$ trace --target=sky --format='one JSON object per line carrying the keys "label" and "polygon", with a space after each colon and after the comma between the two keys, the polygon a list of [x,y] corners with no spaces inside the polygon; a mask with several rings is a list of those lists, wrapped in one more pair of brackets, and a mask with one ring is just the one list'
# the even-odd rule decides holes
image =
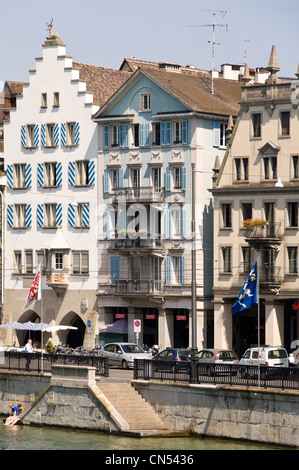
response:
{"label": "sky", "polygon": [[111,68],[118,69],[125,58],[134,56],[139,59],[161,62],[173,62],[183,65],[192,64],[199,68],[210,70],[212,65],[212,24],[215,17],[215,67],[219,69],[223,63],[243,64],[245,60],[253,68],[267,66],[272,45],[276,45],[281,76],[294,77],[299,61],[299,53],[296,46],[298,38],[299,14],[299,0],[84,0],[0,0],[0,92],[4,81],[29,81],[29,70],[35,67],[35,58],[42,56],[42,45],[47,35],[46,26],[53,19],[53,31],[59,33],[66,46],[66,53],[74,58],[74,61]]}

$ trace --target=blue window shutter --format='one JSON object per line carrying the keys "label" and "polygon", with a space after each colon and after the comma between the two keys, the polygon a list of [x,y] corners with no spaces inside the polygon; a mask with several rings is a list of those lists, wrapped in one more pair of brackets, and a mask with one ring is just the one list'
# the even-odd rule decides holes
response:
{"label": "blue window shutter", "polygon": [[166,168],[165,177],[165,191],[171,191],[171,176],[172,170],[171,166],[169,166]]}
{"label": "blue window shutter", "polygon": [[11,228],[14,226],[14,206],[15,205],[11,204],[7,206],[7,225],[10,229]]}
{"label": "blue window shutter", "polygon": [[62,162],[57,162],[56,165],[56,186],[60,187],[61,185],[62,187]]}
{"label": "blue window shutter", "polygon": [[39,146],[39,127],[40,126],[36,125],[34,127],[34,146],[37,147]]}
{"label": "blue window shutter", "polygon": [[88,184],[92,186],[93,185],[95,185],[95,161],[91,160],[89,160],[88,167]]}
{"label": "blue window shutter", "polygon": [[188,144],[188,122],[187,120],[183,120],[182,123],[182,144]]}
{"label": "blue window shutter", "polygon": [[123,131],[123,124],[119,124],[118,129],[118,138],[119,146],[122,147],[123,147],[123,138],[124,140]]}
{"label": "blue window shutter", "polygon": [[165,121],[162,121],[160,125],[160,144],[161,146],[165,145],[165,134],[166,136],[165,130],[165,126],[166,128],[165,123],[166,125]]}
{"label": "blue window shutter", "polygon": [[37,166],[37,181],[38,187],[43,187],[44,185],[44,163],[38,163]]}
{"label": "blue window shutter", "polygon": [[171,256],[167,256],[166,259],[166,271],[165,276],[166,284],[171,284]]}
{"label": "blue window shutter", "polygon": [[181,169],[181,188],[184,192],[186,189],[186,168],[184,165]]}
{"label": "blue window shutter", "polygon": [[118,186],[119,188],[123,188],[124,187],[123,185],[123,181],[124,177],[123,170],[121,167],[118,171]]}
{"label": "blue window shutter", "polygon": [[21,147],[24,148],[25,148],[27,144],[26,139],[26,125],[22,125],[21,128]]}
{"label": "blue window shutter", "polygon": [[66,145],[66,123],[62,123],[61,126],[61,145],[64,146]]}
{"label": "blue window shutter", "polygon": [[109,193],[109,169],[105,169],[104,171],[103,180],[103,189],[104,193]]}
{"label": "blue window shutter", "polygon": [[44,225],[44,204],[38,204],[37,207],[37,226],[39,227],[43,227]]}
{"label": "blue window shutter", "polygon": [[7,175],[7,187],[9,188],[13,188],[13,165],[7,165],[6,169]]}
{"label": "blue window shutter", "polygon": [[182,209],[181,214],[181,236],[182,238],[186,238],[186,210],[184,209]]}
{"label": "blue window shutter", "polygon": [[171,145],[171,126],[172,122],[171,121],[167,121],[165,122],[166,128],[165,145]]}
{"label": "blue window shutter", "polygon": [[140,146],[144,146],[145,144],[145,125],[143,124],[139,124],[139,144]]}
{"label": "blue window shutter", "polygon": [[30,188],[32,185],[32,169],[31,164],[26,164],[25,167],[25,186],[26,188]]}
{"label": "blue window shutter", "polygon": [[25,209],[25,226],[26,228],[30,228],[32,225],[32,208],[31,204],[26,204]]}
{"label": "blue window shutter", "polygon": [[59,144],[59,124],[56,123],[54,126],[54,146],[58,146]]}
{"label": "blue window shutter", "polygon": [[42,124],[41,127],[41,146],[44,147],[46,146],[46,128],[45,124]]}
{"label": "blue window shutter", "polygon": [[150,125],[151,124],[147,123],[145,125],[145,141],[144,145],[146,146],[150,146]]}
{"label": "blue window shutter", "polygon": [[170,238],[171,236],[171,209],[169,208],[167,208],[165,212],[165,238]]}
{"label": "blue window shutter", "polygon": [[126,211],[120,209],[119,211],[118,209],[118,236],[121,238],[125,238],[126,236],[126,234],[124,233],[126,229]]}
{"label": "blue window shutter", "polygon": [[110,225],[109,223],[110,219],[110,215],[108,210],[105,210],[104,214],[103,215],[103,235],[105,239],[107,239],[109,238],[109,234],[110,230],[109,231]]}
{"label": "blue window shutter", "polygon": [[128,123],[125,123],[123,126],[123,147],[128,147],[129,145],[129,128],[130,128]]}
{"label": "blue window shutter", "polygon": [[89,227],[90,223],[89,218],[90,218],[90,214],[89,203],[84,203],[83,206],[83,227]]}
{"label": "blue window shutter", "polygon": [[61,227],[62,225],[62,205],[63,204],[59,203],[57,204],[56,205],[56,226]]}
{"label": "blue window shutter", "polygon": [[220,123],[218,121],[214,121],[213,124],[213,146],[218,147],[220,146]]}
{"label": "blue window shutter", "polygon": [[75,227],[75,207],[71,204],[69,204],[68,207],[68,223],[69,227]]}
{"label": "blue window shutter", "polygon": [[75,128],[75,145],[77,145],[78,146],[80,142],[80,124],[77,122],[76,121]]}
{"label": "blue window shutter", "polygon": [[68,180],[69,186],[74,186],[75,184],[75,162],[69,162],[68,169]]}
{"label": "blue window shutter", "polygon": [[185,257],[183,256],[179,259],[181,260],[180,263],[180,284],[184,284],[185,282]]}
{"label": "blue window shutter", "polygon": [[106,124],[104,126],[104,148],[109,148],[109,126],[110,125]]}
{"label": "blue window shutter", "polygon": [[115,284],[116,280],[119,280],[120,278],[120,257],[118,256],[111,256],[110,259],[110,279],[112,284]]}

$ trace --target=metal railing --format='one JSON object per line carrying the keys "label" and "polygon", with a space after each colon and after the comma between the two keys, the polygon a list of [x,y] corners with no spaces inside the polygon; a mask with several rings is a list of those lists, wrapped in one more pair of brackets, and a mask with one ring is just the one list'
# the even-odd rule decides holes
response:
{"label": "metal railing", "polygon": [[115,280],[116,289],[116,293],[129,294],[152,294],[156,292],[162,292],[164,288],[164,282],[160,281],[150,280],[133,280],[128,279],[128,280]]}
{"label": "metal railing", "polygon": [[279,239],[279,241],[282,237],[282,234],[280,229],[281,227],[281,222],[278,222],[274,223],[268,224],[263,227],[259,227],[257,226],[247,230],[245,234],[245,238],[252,239]]}
{"label": "metal railing", "polygon": [[42,355],[40,352],[29,353],[12,351],[5,351],[4,360],[0,362],[0,370],[18,371],[43,372],[47,372],[51,373],[51,368],[52,364],[74,365],[81,366],[88,366],[96,368],[96,375],[108,377],[109,375],[108,358],[97,356],[82,355],[62,354],[50,354],[46,353]]}
{"label": "metal railing", "polygon": [[118,188],[114,189],[113,200],[117,202],[118,198],[124,198],[127,202],[146,201],[155,202],[159,202],[164,201],[165,196],[164,187],[156,187],[152,186],[150,187],[136,187]]}
{"label": "metal railing", "polygon": [[191,376],[191,361],[157,361],[153,360],[134,360],[134,379],[170,381],[202,384],[204,383],[216,385],[239,386],[250,387],[273,388],[287,390],[299,390],[299,368],[295,367],[282,368],[278,367],[252,366],[225,364],[204,363],[197,362],[195,369],[195,381]]}

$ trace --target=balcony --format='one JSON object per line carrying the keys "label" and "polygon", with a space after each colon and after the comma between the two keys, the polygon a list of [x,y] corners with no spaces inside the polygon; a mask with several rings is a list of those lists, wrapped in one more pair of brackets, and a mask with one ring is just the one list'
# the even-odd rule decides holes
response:
{"label": "balcony", "polygon": [[164,291],[164,284],[162,281],[148,280],[115,280],[115,288],[116,286],[115,293],[117,294],[134,296],[135,295],[147,295],[162,294]]}
{"label": "balcony", "polygon": [[134,203],[138,202],[145,203],[158,203],[164,201],[164,188],[146,187],[130,187],[126,188],[118,188],[114,189],[113,199],[113,203],[117,203],[120,198],[128,203]]}
{"label": "balcony", "polygon": [[51,287],[56,291],[59,292],[59,291],[63,291],[68,288],[69,283],[69,279],[68,272],[63,271],[59,271],[47,270],[45,272],[46,284]]}
{"label": "balcony", "polygon": [[[268,289],[276,293],[280,288],[283,282],[283,269],[279,266],[277,266],[271,263],[262,263],[258,268],[258,280],[260,288]],[[246,277],[248,276],[252,268],[248,263],[241,263],[241,273]]]}
{"label": "balcony", "polygon": [[258,250],[263,247],[267,247],[276,248],[282,243],[281,224],[279,223],[274,223],[272,224],[268,224],[263,227],[254,227],[250,229],[246,230],[245,237],[246,242],[253,248]]}
{"label": "balcony", "polygon": [[132,252],[136,255],[136,251],[142,256],[154,255],[157,254],[157,256],[163,256],[164,246],[164,240],[162,240],[160,236],[155,239],[152,239],[147,236],[144,238],[140,237],[136,238],[131,238],[127,236],[126,238],[117,238],[112,240],[108,248],[109,251],[116,251],[120,254],[124,256],[129,256]]}

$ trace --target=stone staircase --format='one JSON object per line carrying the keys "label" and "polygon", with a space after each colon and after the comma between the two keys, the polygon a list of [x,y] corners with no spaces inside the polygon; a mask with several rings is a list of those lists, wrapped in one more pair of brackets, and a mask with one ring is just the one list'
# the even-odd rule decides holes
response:
{"label": "stone staircase", "polygon": [[145,401],[143,397],[132,387],[131,383],[127,382],[127,383],[112,382],[110,383],[98,383],[99,388],[113,406],[129,425],[130,431],[167,431],[167,427],[158,416],[151,405]]}

